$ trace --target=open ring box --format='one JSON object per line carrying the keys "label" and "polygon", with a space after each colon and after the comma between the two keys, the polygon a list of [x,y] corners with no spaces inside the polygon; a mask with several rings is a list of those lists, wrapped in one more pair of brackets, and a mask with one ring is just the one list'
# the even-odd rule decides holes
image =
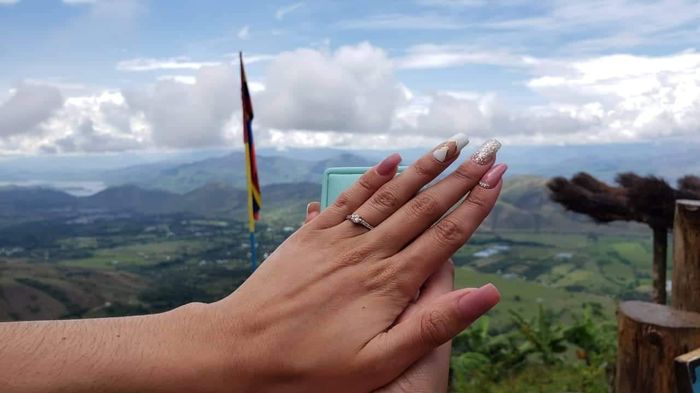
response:
{"label": "open ring box", "polygon": [[[325,170],[323,175],[322,184],[321,209],[324,209],[335,201],[338,196],[345,190],[351,186],[362,175],[368,170],[372,168],[368,167],[332,167]],[[397,175],[401,173],[406,167],[398,167]]]}

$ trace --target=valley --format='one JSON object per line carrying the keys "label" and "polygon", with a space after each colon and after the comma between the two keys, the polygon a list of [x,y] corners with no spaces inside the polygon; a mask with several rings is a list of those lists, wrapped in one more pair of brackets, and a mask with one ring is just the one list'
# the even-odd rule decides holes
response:
{"label": "valley", "polygon": [[[244,216],[244,191],[219,183],[209,183],[202,187],[182,194],[133,186],[112,187],[88,197],[75,197],[58,191],[36,188],[3,188],[0,195],[0,320],[17,320],[125,315],[161,311],[192,301],[212,301],[227,295],[249,275],[249,249],[246,224],[238,219]],[[530,176],[517,176],[508,179],[498,206],[479,231],[455,256],[458,287],[477,286],[492,281],[502,289],[503,301],[492,313],[494,329],[507,329],[511,321],[509,310],[515,310],[526,316],[534,315],[541,303],[564,317],[591,304],[608,319],[612,319],[616,300],[647,298],[650,289],[651,251],[649,235],[643,227],[627,224],[600,226],[567,212],[547,199],[544,179]],[[265,206],[258,227],[259,256],[268,255],[302,223],[306,202],[318,198],[320,186],[313,183],[288,183],[264,186]]]}

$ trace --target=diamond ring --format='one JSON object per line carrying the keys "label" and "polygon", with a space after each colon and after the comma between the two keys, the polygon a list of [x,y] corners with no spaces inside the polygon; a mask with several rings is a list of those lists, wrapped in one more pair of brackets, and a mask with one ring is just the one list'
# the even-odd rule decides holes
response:
{"label": "diamond ring", "polygon": [[369,230],[372,230],[374,227],[361,217],[359,214],[354,213],[345,217],[345,218],[355,224],[358,224],[363,226]]}

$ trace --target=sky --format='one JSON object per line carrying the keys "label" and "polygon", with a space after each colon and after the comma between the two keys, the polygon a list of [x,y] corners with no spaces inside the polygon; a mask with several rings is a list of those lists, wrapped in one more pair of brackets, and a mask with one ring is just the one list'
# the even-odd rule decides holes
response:
{"label": "sky", "polygon": [[97,153],[133,151],[162,151],[242,146],[238,52],[243,51],[255,112],[254,130],[258,146],[277,149],[318,147],[384,149],[428,146],[461,131],[478,141],[493,137],[516,145],[639,143],[663,141],[700,142],[700,2],[680,0],[537,0],[274,1],[0,0],[0,155]]}

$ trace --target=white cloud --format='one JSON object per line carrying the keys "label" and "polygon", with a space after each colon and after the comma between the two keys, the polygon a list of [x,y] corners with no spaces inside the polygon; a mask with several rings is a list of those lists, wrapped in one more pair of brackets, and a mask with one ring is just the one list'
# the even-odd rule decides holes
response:
{"label": "white cloud", "polygon": [[265,91],[266,87],[265,87],[264,83],[255,81],[248,80],[248,86],[251,93],[258,93],[260,92]]}
{"label": "white cloud", "polygon": [[51,117],[53,113],[61,107],[63,103],[63,98],[59,90],[55,87],[44,85],[28,83],[22,83],[17,87],[6,101],[0,104],[0,137],[30,133],[38,131],[38,126]]}
{"label": "white cloud", "polygon": [[175,57],[171,58],[140,58],[125,60],[118,62],[116,69],[120,71],[138,72],[139,71],[170,70],[197,70],[203,67],[220,65],[222,62],[212,61],[192,61],[186,57]]}
{"label": "white cloud", "polygon": [[[160,70],[197,70],[203,67],[216,66],[228,64],[238,64],[238,53],[233,54],[228,54],[224,56],[225,60],[217,61],[210,60],[204,61],[195,61],[186,56],[171,57],[165,58],[138,58],[119,61],[116,66],[117,71],[132,72],[159,71]],[[248,55],[244,55],[244,61],[246,65],[267,61],[275,58],[275,55],[263,54],[252,54]],[[170,76],[166,75],[159,78],[169,78]]]}
{"label": "white cloud", "polygon": [[[476,140],[497,136],[510,143],[596,143],[652,140],[669,136],[696,138],[700,127],[700,53],[690,51],[664,56],[609,55],[570,60],[564,58],[532,59],[497,51],[474,58],[440,59],[417,65],[406,60],[412,54],[468,50],[443,46],[416,46],[404,57],[392,60],[385,51],[368,43],[330,50],[300,49],[279,54],[270,63],[264,78],[249,80],[256,115],[255,128],[260,146],[288,147],[317,146],[385,148],[390,144],[398,148],[433,143],[456,132],[467,132]],[[240,145],[240,106],[238,72],[234,64],[214,66],[185,66],[180,69],[199,69],[193,74],[169,74],[157,76],[153,85],[131,90],[73,88],[67,83],[52,85],[28,83],[19,85],[0,106],[0,151],[92,151]],[[523,81],[523,87],[531,91],[534,104],[512,105],[506,95],[485,91],[436,91],[427,93],[411,89],[396,79],[396,69],[404,68],[448,67],[465,61],[502,64],[519,63],[530,77]],[[179,59],[176,63],[185,64],[191,61]]]}
{"label": "white cloud", "polygon": [[288,14],[298,9],[304,5],[303,1],[298,3],[290,4],[290,5],[278,8],[275,13],[275,18],[279,20],[281,20]]}
{"label": "white cloud", "polygon": [[493,94],[481,94],[470,92],[439,92],[430,96],[420,112],[409,114],[413,118],[403,123],[412,125],[399,130],[404,133],[410,132],[420,135],[432,135],[444,137],[460,132],[466,133],[472,137],[482,140],[493,137],[509,141],[514,140],[533,143],[533,138],[558,138],[553,142],[565,141],[570,135],[589,128],[596,123],[597,119],[593,118],[588,119],[575,113],[570,113],[548,107],[531,107],[518,110],[509,107]]}
{"label": "white cloud", "polygon": [[184,84],[188,84],[192,85],[196,83],[196,77],[192,75],[161,75],[157,77],[158,82],[159,81],[172,81]]}
{"label": "white cloud", "polygon": [[508,141],[520,143],[595,143],[647,141],[670,136],[683,136],[697,139],[700,128],[700,53],[685,52],[667,56],[649,57],[626,55],[611,55],[575,61],[555,60],[543,62],[546,67],[535,67],[530,71],[536,73],[526,84],[543,103],[538,105],[519,107],[508,105],[492,94],[442,92],[419,98],[424,101],[411,111],[398,111],[403,117],[399,130],[427,135],[431,130],[443,133],[464,132],[477,137],[498,136]]}
{"label": "white cloud", "polygon": [[[243,53],[244,63],[247,65],[267,61],[274,59],[277,55],[265,54],[249,54]],[[230,60],[230,62],[237,65],[239,61],[239,53],[231,53],[224,56]]]}
{"label": "white cloud", "polygon": [[0,0],[0,6],[7,5],[13,5],[19,3],[19,0]]}
{"label": "white cloud", "polygon": [[502,50],[492,50],[488,51],[477,48],[473,48],[450,45],[422,44],[408,48],[405,56],[396,59],[395,62],[398,68],[407,69],[419,69],[442,68],[460,66],[467,64],[485,64],[513,67],[532,65],[535,61],[532,57],[516,55],[510,53]]}
{"label": "white cloud", "polygon": [[142,149],[143,145],[138,139],[128,136],[107,132],[101,132],[95,129],[93,121],[88,119],[83,122],[68,135],[41,146],[42,151],[52,153],[96,152],[115,152]]}
{"label": "white cloud", "polygon": [[196,74],[196,83],[186,84],[170,80],[161,80],[149,89],[124,92],[127,105],[132,110],[143,115],[150,128],[150,136],[154,146],[176,148],[190,148],[221,145],[224,139],[224,127],[240,105],[238,75],[231,66],[221,66],[202,67]]}
{"label": "white cloud", "polygon": [[150,146],[150,135],[149,130],[142,118],[128,107],[121,92],[112,90],[105,90],[96,93],[70,97],[66,99],[62,108],[49,120],[43,124],[44,136],[31,144],[32,148],[44,152],[53,153],[76,152],[101,152],[130,150],[146,148]]}
{"label": "white cloud", "polygon": [[238,31],[237,36],[240,39],[245,40],[249,38],[250,36],[250,27],[247,25],[245,25]]}
{"label": "white cloud", "polygon": [[337,23],[338,27],[345,29],[374,30],[447,30],[464,29],[470,25],[447,16],[429,14],[423,15],[395,14],[380,14],[378,15],[371,15],[362,18],[345,20]]}
{"label": "white cloud", "polygon": [[583,116],[599,116],[602,127],[596,132],[602,140],[629,139],[652,139],[670,135],[696,134],[700,127],[700,53],[686,52],[668,56],[649,57],[626,55],[611,55],[562,64],[560,68],[530,80],[527,85],[535,92],[548,99],[551,107],[569,111],[575,108]]}
{"label": "white cloud", "polygon": [[362,133],[381,132],[389,129],[395,111],[403,96],[401,89],[393,74],[392,63],[384,51],[367,43],[354,46],[344,46],[332,53],[309,49],[301,49],[280,54],[269,66],[265,83],[265,91],[258,96],[256,109],[259,121],[268,127],[280,129],[297,129],[327,131],[350,131]]}

